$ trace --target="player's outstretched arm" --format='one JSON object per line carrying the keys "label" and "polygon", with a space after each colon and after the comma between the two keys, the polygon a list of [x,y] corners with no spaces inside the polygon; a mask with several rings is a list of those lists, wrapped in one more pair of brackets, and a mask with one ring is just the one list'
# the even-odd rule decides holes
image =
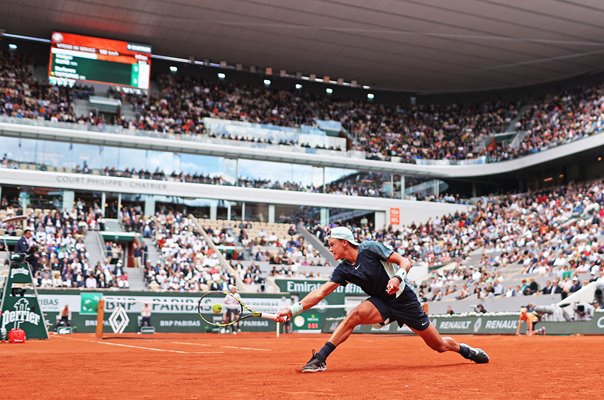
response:
{"label": "player's outstretched arm", "polygon": [[326,297],[340,286],[338,283],[332,282],[328,282],[309,293],[299,302],[283,309],[279,311],[276,315],[275,321],[279,322],[283,322],[295,315],[313,307],[319,302]]}

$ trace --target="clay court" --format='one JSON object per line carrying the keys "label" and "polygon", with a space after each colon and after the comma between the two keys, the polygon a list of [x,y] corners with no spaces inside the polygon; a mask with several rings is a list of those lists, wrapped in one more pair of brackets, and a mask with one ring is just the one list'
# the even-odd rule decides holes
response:
{"label": "clay court", "polygon": [[327,373],[301,374],[295,371],[309,359],[312,348],[318,349],[327,339],[327,335],[290,335],[277,338],[270,334],[243,333],[239,335],[198,335],[168,334],[122,339],[98,340],[91,334],[55,336],[45,341],[30,341],[23,345],[0,344],[4,367],[0,373],[0,398],[15,399],[247,399],[414,399],[488,399],[535,398],[542,399],[601,398],[604,387],[601,377],[601,369],[604,364],[604,339],[596,336],[545,337],[463,336],[460,340],[485,349],[493,361],[486,365],[476,365],[452,353],[438,354],[431,351],[416,337],[373,335],[354,335],[329,358]]}

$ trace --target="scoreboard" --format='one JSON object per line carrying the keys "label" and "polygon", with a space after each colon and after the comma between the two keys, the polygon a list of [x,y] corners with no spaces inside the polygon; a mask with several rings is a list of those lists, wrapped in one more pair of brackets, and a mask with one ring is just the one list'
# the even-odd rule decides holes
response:
{"label": "scoreboard", "polygon": [[49,67],[49,80],[51,84],[59,84],[72,85],[77,81],[85,81],[131,87],[145,90],[149,88],[151,61],[151,46],[142,44],[59,32],[53,32],[51,40],[51,47]]}

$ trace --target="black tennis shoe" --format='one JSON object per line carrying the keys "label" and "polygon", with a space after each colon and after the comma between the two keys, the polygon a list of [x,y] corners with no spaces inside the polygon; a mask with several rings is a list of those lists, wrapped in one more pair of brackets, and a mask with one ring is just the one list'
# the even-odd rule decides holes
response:
{"label": "black tennis shoe", "polygon": [[326,362],[321,360],[314,350],[312,352],[312,356],[311,358],[301,370],[302,373],[312,373],[325,371],[327,369]]}
{"label": "black tennis shoe", "polygon": [[478,364],[489,363],[490,359],[486,352],[485,352],[481,349],[477,348],[474,348],[465,344],[460,344],[463,346],[467,347],[469,351],[469,355],[465,358],[469,359]]}

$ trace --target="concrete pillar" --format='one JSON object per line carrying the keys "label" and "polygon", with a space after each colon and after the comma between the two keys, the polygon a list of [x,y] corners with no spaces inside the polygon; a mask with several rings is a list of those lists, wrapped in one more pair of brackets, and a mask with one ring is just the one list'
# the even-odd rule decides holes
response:
{"label": "concrete pillar", "polygon": [[472,197],[477,197],[477,184],[478,183],[474,182],[472,184]]}
{"label": "concrete pillar", "polygon": [[406,186],[405,177],[404,175],[401,175],[401,195],[400,193],[401,199],[404,199],[405,195],[405,191],[406,189],[405,184]]}
{"label": "concrete pillar", "polygon": [[324,167],[322,167],[322,193],[326,193],[326,168]]}
{"label": "concrete pillar", "polygon": [[242,209],[241,214],[242,212],[241,218],[243,222],[246,219],[245,216],[246,203],[244,202],[242,202]]}
{"label": "concrete pillar", "polygon": [[210,203],[210,219],[212,220],[216,220],[217,218],[217,211],[218,201],[216,200],[212,200]]}
{"label": "concrete pillar", "polygon": [[19,204],[23,211],[23,215],[27,215],[26,211],[29,206],[30,202],[30,198],[28,193],[23,191],[19,193]]}
{"label": "concrete pillar", "polygon": [[153,195],[146,195],[145,198],[145,206],[144,211],[145,215],[149,216],[153,216],[155,213],[155,206],[156,204],[155,199]]}
{"label": "concrete pillar", "polygon": [[67,190],[63,190],[63,197],[62,210],[65,211],[71,211],[74,207],[74,201],[75,195],[74,191]]}
{"label": "concrete pillar", "polygon": [[376,211],[374,214],[374,225],[375,229],[383,229],[387,227],[387,218],[386,214],[388,214],[384,211]]}
{"label": "concrete pillar", "polygon": [[101,197],[101,208],[102,216],[105,217],[106,205],[106,193],[104,192],[102,192]]}
{"label": "concrete pillar", "polygon": [[434,179],[433,182],[433,192],[435,197],[438,197],[439,195],[439,181],[438,179]]}
{"label": "concrete pillar", "polygon": [[117,214],[117,219],[121,221],[122,216],[121,212],[122,204],[122,197],[121,193],[118,193],[118,197]]}
{"label": "concrete pillar", "polygon": [[327,208],[321,208],[320,211],[320,222],[322,226],[327,226],[325,225],[329,224],[329,209]]}
{"label": "concrete pillar", "polygon": [[271,223],[275,223],[275,205],[271,204],[269,204],[268,207],[268,222]]}
{"label": "concrete pillar", "polygon": [[227,221],[231,221],[231,203],[227,201],[226,204],[227,202]]}

